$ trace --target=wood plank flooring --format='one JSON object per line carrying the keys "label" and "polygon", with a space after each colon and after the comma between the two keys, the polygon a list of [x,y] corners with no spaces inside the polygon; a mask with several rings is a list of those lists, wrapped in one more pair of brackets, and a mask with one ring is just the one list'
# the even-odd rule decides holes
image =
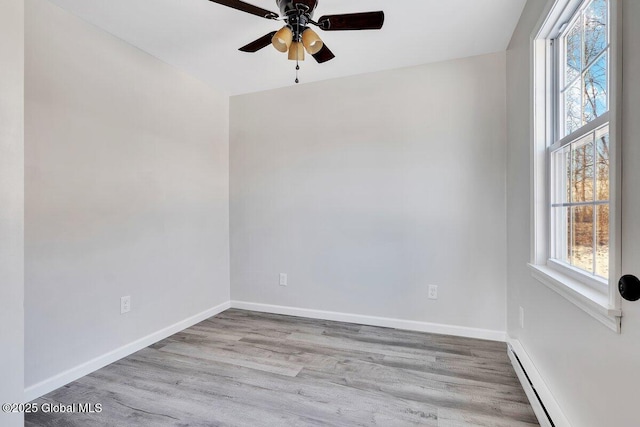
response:
{"label": "wood plank flooring", "polygon": [[505,344],[496,342],[230,309],[59,389],[35,401],[39,403],[102,403],[103,411],[97,414],[69,413],[46,413],[26,414],[25,426],[154,426],[452,426],[538,426],[537,421],[507,357]]}

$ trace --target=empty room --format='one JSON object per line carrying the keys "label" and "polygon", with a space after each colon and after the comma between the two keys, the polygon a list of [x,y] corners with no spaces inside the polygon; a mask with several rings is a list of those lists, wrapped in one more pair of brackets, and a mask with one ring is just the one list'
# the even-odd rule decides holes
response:
{"label": "empty room", "polygon": [[626,0],[2,0],[0,10],[0,427],[173,426],[358,426],[636,427],[640,356],[640,1]]}

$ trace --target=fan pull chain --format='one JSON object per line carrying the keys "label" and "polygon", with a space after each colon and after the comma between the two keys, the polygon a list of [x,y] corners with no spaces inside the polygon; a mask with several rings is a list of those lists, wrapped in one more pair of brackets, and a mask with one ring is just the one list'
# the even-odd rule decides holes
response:
{"label": "fan pull chain", "polygon": [[298,64],[298,59],[296,59],[296,76],[295,83],[297,84],[299,83],[298,72],[300,69],[300,68]]}
{"label": "fan pull chain", "polygon": [[[300,70],[299,63],[299,45],[296,45],[296,76],[295,83],[297,84],[299,83],[298,72]],[[299,22],[299,17],[296,23],[296,31],[297,35],[296,36],[296,40],[300,37],[299,35],[300,31]]]}

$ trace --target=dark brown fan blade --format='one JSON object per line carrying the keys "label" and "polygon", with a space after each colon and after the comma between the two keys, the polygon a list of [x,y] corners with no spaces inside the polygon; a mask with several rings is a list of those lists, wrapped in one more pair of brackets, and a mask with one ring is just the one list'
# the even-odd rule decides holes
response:
{"label": "dark brown fan blade", "polygon": [[257,51],[271,44],[273,36],[277,33],[274,31],[238,49],[241,51],[252,53]]}
{"label": "dark brown fan blade", "polygon": [[268,19],[276,19],[280,16],[275,13],[247,3],[243,2],[239,0],[210,0],[210,1],[232,8],[248,13]]}
{"label": "dark brown fan blade", "polygon": [[326,31],[355,30],[373,30],[382,28],[384,21],[384,12],[380,11],[375,12],[369,12],[348,14],[332,15],[326,15],[321,17],[318,21],[318,26],[322,29]]}
{"label": "dark brown fan blade", "polygon": [[323,44],[323,46],[320,51],[319,51],[315,54],[312,55],[317,62],[319,63],[323,63],[328,61],[334,58],[335,56],[331,51],[326,45],[327,44]]}

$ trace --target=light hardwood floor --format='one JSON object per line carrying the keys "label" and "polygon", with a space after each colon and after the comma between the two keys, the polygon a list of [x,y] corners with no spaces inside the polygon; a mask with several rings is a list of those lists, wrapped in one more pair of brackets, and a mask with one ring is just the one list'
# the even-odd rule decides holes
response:
{"label": "light hardwood floor", "polygon": [[278,315],[230,309],[93,373],[38,399],[37,403],[101,403],[104,409],[98,414],[26,414],[26,426],[317,426],[501,426],[510,427],[539,425],[510,364],[504,343]]}

